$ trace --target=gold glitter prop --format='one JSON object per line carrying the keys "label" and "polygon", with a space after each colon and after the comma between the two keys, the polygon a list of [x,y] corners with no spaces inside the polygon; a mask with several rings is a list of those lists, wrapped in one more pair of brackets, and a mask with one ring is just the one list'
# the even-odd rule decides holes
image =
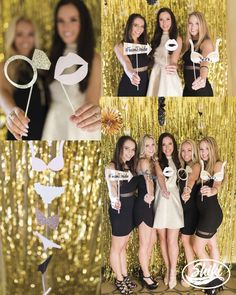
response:
{"label": "gold glitter prop", "polygon": [[[183,99],[177,98],[170,98],[166,99],[166,122],[163,127],[159,125],[157,116],[158,106],[158,100],[154,98],[102,98],[102,106],[118,109],[124,119],[124,125],[117,136],[104,136],[102,143],[102,158],[104,162],[104,168],[111,160],[117,139],[125,133],[129,133],[137,141],[145,134],[151,134],[157,139],[162,132],[169,132],[173,134],[177,140],[178,144],[186,138],[190,138],[198,140],[207,135],[215,138],[219,147],[220,156],[223,161],[227,161],[226,170],[226,178],[220,191],[219,195],[219,199],[224,215],[223,222],[219,229],[218,236],[219,248],[222,262],[231,263],[235,254],[236,236],[235,212],[236,208],[236,155],[235,151],[236,141],[236,136],[235,132],[236,126],[236,98],[187,98]],[[108,214],[109,200],[107,188],[104,177],[101,188],[103,199],[103,220],[102,224],[103,240],[102,247],[104,255],[103,260],[104,278],[108,280],[111,276],[111,270],[109,264],[109,258],[111,229]],[[138,256],[138,237],[136,229],[131,237],[128,250],[128,264],[129,272],[132,273],[139,267]],[[153,252],[151,263],[151,271],[155,274],[160,274],[164,271],[159,244],[158,242]],[[185,264],[184,252],[181,247],[178,262],[178,272],[179,274]]]}
{"label": "gold glitter prop", "polygon": [[123,125],[123,119],[119,111],[115,109],[108,108],[104,108],[101,112],[101,119],[102,129],[102,133],[106,135],[111,135],[116,134],[119,132]]}
{"label": "gold glitter prop", "polygon": [[[65,294],[80,295],[100,294],[100,279],[101,257],[100,247],[101,241],[100,233],[101,215],[101,204],[99,190],[101,175],[100,143],[79,141],[73,142],[64,142],[64,167],[60,172],[55,172],[48,169],[42,172],[36,172],[31,169],[29,147],[27,142],[0,142],[0,295],[37,295],[42,294],[41,276],[37,269],[38,265],[47,258],[50,254],[54,254],[47,270],[47,288],[52,287],[50,294],[55,295]],[[45,227],[37,223],[36,216],[36,208],[44,213],[44,206],[39,196],[34,189],[34,185],[37,181],[43,185],[60,186],[65,187],[65,192],[58,198],[54,200],[47,211],[48,216],[59,213],[60,220],[57,230],[48,229],[48,233],[44,232]],[[51,148],[46,141],[33,142],[38,157],[47,163],[56,156],[56,147],[60,142],[52,142]],[[62,246],[60,250],[48,250],[46,255],[40,240],[33,234],[36,230]]]}
{"label": "gold glitter prop", "polygon": [[[187,18],[188,14],[195,10],[201,11],[205,15],[213,42],[218,38],[222,38],[222,43],[219,48],[220,56],[220,60],[218,63],[209,65],[209,79],[213,87],[215,96],[227,96],[228,91],[227,84],[227,74],[228,66],[226,36],[226,0],[221,1],[213,0],[177,0],[173,1],[169,0],[160,0],[156,5],[148,5],[147,0],[134,1],[136,0],[102,0],[102,37],[103,67],[103,78],[104,96],[116,96],[119,82],[123,72],[123,68],[116,57],[113,49],[116,43],[120,42],[123,37],[125,25],[130,14],[135,13],[139,13],[146,18],[147,24],[148,38],[150,42],[154,32],[157,12],[161,7],[170,7],[173,11],[176,17],[178,27],[184,42],[185,42]],[[183,76],[181,72],[179,71],[180,76]]]}

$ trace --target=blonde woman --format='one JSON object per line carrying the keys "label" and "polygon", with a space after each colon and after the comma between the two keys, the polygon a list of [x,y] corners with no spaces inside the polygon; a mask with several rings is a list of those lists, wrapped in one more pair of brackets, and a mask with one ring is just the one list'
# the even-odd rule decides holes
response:
{"label": "blonde woman", "polygon": [[[213,91],[211,86],[207,78],[208,74],[208,59],[204,59],[213,51],[213,45],[210,36],[207,24],[205,18],[203,14],[199,12],[194,12],[189,15],[187,25],[187,31],[185,45],[185,51],[183,55],[184,69],[184,77],[185,85],[183,93],[183,96],[213,96]],[[193,63],[190,57],[193,52],[196,52],[201,54],[203,58],[200,63]],[[193,49],[191,46],[190,42],[193,42]]]}
{"label": "blonde woman", "polygon": [[[25,116],[24,109],[25,111],[30,89],[19,89],[10,84],[6,78],[5,78],[3,70],[4,65],[3,62],[0,66],[0,105],[7,116],[7,120],[6,124],[8,129],[7,139],[41,139],[47,108],[47,102],[45,92],[44,82],[41,76],[39,75],[37,80],[33,87],[30,105],[27,118]],[[15,55],[23,55],[31,59],[33,52],[36,47],[39,48],[39,39],[37,29],[33,21],[23,16],[18,16],[12,20],[6,34],[6,58]],[[28,84],[32,79],[32,69],[29,63],[21,60],[13,61],[8,68],[8,73],[12,80],[18,84]]]}
{"label": "blonde woman", "polygon": [[[194,242],[194,250],[199,259],[209,259],[219,260],[220,256],[218,247],[216,234],[218,229],[222,222],[223,216],[222,210],[219,204],[217,195],[224,179],[224,169],[226,162],[221,161],[218,154],[218,148],[215,139],[211,137],[205,137],[200,141],[199,148],[199,152],[201,164],[201,170],[200,177],[202,185],[197,197],[197,206],[199,213],[199,219],[196,232],[196,236]],[[222,283],[220,280],[215,280],[209,283],[212,288]],[[206,250],[206,246],[208,248],[209,254]]]}
{"label": "blonde woman", "polygon": [[[184,214],[184,227],[180,229],[182,242],[184,248],[186,259],[188,264],[194,260],[195,256],[192,243],[193,243],[193,236],[196,230],[197,225],[198,221],[198,213],[196,200],[200,185],[198,181],[200,173],[200,166],[197,146],[196,142],[190,139],[186,139],[180,144],[179,153],[179,157],[182,169],[179,170],[179,184],[181,200],[182,205]],[[192,267],[190,265],[188,268],[188,275],[191,275],[192,271]],[[184,287],[188,287],[187,283],[182,280],[181,283]]]}
{"label": "blonde woman", "polygon": [[154,214],[153,208],[154,192],[154,177],[155,171],[154,167],[155,159],[155,154],[156,150],[154,138],[150,135],[144,135],[140,141],[139,146],[139,158],[137,166],[137,173],[140,177],[138,185],[138,196],[135,200],[134,213],[134,218],[135,224],[138,228],[139,238],[139,260],[142,270],[142,274],[140,274],[140,278],[142,285],[149,289],[156,289],[158,284],[154,281],[150,274],[149,269],[149,261],[151,254],[152,248],[156,240],[156,234],[153,228]]}

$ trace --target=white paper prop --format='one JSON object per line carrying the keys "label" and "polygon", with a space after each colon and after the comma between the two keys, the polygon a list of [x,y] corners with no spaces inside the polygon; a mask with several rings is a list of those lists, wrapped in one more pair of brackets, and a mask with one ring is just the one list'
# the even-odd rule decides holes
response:
{"label": "white paper prop", "polygon": [[63,169],[64,165],[63,151],[64,141],[61,141],[59,147],[59,155],[58,155],[54,158],[47,164],[41,159],[37,157],[35,157],[36,152],[35,151],[34,146],[32,141],[29,141],[29,143],[31,154],[31,161],[32,169],[39,172],[49,169],[56,172],[57,171],[59,171]]}
{"label": "white paper prop", "polygon": [[[74,53],[70,53],[65,56],[60,57],[57,62],[56,65],[55,69],[54,78],[59,81],[65,94],[68,101],[74,113],[75,109],[71,102],[71,101],[65,89],[64,85],[73,85],[80,82],[81,81],[87,76],[88,70],[88,63],[78,55]],[[71,74],[62,74],[65,69],[70,67],[73,65],[80,65],[79,69],[73,73]]]}
{"label": "white paper prop", "polygon": [[127,171],[121,171],[110,169],[106,169],[106,179],[107,179],[111,181],[122,181],[127,180],[129,182],[132,178],[133,176],[131,172],[130,171],[126,172]]}
{"label": "white paper prop", "polygon": [[39,183],[35,183],[34,186],[36,192],[40,195],[42,199],[45,204],[51,204],[52,201],[56,198],[60,196],[60,195],[64,193],[65,189],[64,187],[48,186],[42,185]]}
{"label": "white paper prop", "polygon": [[[33,87],[33,85],[37,79],[37,69],[49,70],[51,63],[48,58],[46,54],[42,51],[38,49],[35,49],[33,56],[31,61],[28,57],[21,55],[16,55],[9,58],[6,62],[4,66],[4,73],[6,77],[7,80],[14,86],[21,89],[25,89],[30,88],[27,104],[25,112],[25,116],[27,116],[30,101]],[[24,85],[18,84],[11,80],[8,74],[8,67],[10,63],[14,61],[19,59],[27,62],[31,65],[33,72],[33,76],[32,80],[28,83]]]}
{"label": "white paper prop", "polygon": [[174,171],[172,167],[165,167],[163,171],[164,176],[167,177],[172,177],[174,173]]}
{"label": "white paper prop", "polygon": [[61,246],[48,239],[47,238],[36,231],[37,232],[34,232],[35,235],[40,238],[40,239],[43,244],[44,249],[45,251],[49,248],[54,248],[61,249]]}
{"label": "white paper prop", "polygon": [[174,52],[172,51],[174,51],[178,48],[178,44],[176,40],[174,39],[168,39],[165,44],[165,47],[167,51],[166,58],[166,65],[168,65],[168,59],[167,61],[168,57],[168,51]]}
{"label": "white paper prop", "polygon": [[202,62],[210,62],[215,63],[219,61],[219,49],[218,51],[219,44],[221,41],[221,39],[219,38],[216,40],[215,51],[211,52],[205,57],[204,57],[198,52],[194,51],[194,45],[192,39],[189,39],[189,40],[191,47],[191,53],[190,58],[193,63],[194,73],[194,77],[196,81],[196,74],[195,67],[195,63],[199,63],[198,64]]}
{"label": "white paper prop", "polygon": [[[136,70],[138,75],[138,69],[139,65],[138,60],[138,55],[146,53],[147,55],[151,52],[152,48],[151,47],[148,43],[146,44],[137,44],[124,42],[124,47],[123,54],[126,55],[132,55],[136,54]],[[137,90],[139,90],[139,86],[137,86]]]}

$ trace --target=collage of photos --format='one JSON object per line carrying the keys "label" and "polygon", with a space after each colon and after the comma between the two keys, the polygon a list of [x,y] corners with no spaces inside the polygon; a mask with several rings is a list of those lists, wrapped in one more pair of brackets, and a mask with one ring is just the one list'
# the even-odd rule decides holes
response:
{"label": "collage of photos", "polygon": [[50,0],[46,1],[0,0],[0,295],[46,295],[179,294],[188,295],[209,294],[236,294],[236,62],[235,52],[236,0]]}

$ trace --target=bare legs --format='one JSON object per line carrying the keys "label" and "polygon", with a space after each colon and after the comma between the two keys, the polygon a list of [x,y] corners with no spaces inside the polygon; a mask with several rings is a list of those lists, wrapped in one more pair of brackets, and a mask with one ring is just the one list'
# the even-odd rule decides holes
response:
{"label": "bare legs", "polygon": [[123,275],[127,275],[126,255],[126,248],[128,243],[129,237],[129,235],[121,237],[113,236],[112,234],[112,241],[110,255],[110,263],[113,270],[116,276],[116,279],[120,281],[123,281]]}
{"label": "bare legs", "polygon": [[[184,248],[185,254],[186,259],[188,264],[193,261],[194,261],[195,256],[192,243],[192,237],[193,236],[189,235],[182,234],[181,237],[182,243]],[[188,266],[188,274],[189,276],[192,272],[192,270],[193,266]]]}
{"label": "bare legs", "polygon": [[163,258],[167,269],[167,273],[165,279],[164,278],[165,284],[169,284],[169,286],[172,290],[176,284],[176,268],[178,255],[179,251],[178,244],[178,239],[179,229],[158,229],[160,244]]}
{"label": "bare legs", "polygon": [[[143,222],[139,225],[138,229],[139,235],[139,260],[143,273],[144,277],[148,277],[150,276],[149,267],[149,261],[151,254],[151,253],[155,238],[154,234],[154,230]],[[153,281],[149,278],[144,278],[147,283],[149,284],[153,284]]]}

